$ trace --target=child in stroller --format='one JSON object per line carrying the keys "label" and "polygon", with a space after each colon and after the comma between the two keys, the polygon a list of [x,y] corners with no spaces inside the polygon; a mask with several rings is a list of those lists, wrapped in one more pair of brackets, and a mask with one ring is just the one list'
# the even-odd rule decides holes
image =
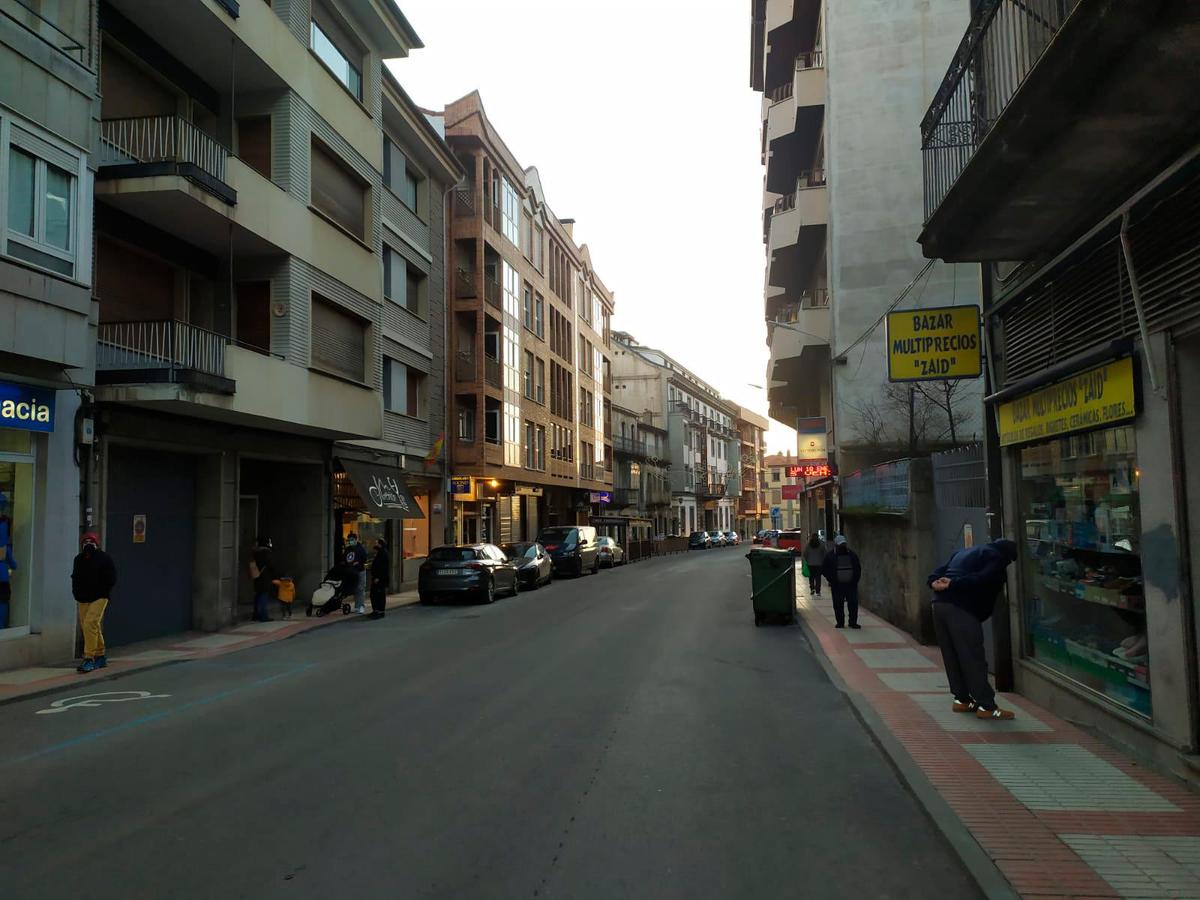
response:
{"label": "child in stroller", "polygon": [[306,611],[307,616],[322,616],[340,607],[344,615],[350,614],[358,580],[357,573],[350,567],[339,564],[331,568],[313,593]]}

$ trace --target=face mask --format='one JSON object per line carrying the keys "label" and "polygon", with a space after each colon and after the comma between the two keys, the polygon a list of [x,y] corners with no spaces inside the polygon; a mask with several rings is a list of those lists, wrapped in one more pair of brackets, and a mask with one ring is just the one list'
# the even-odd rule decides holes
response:
{"label": "face mask", "polygon": [[350,538],[347,542],[348,546],[355,546],[357,542],[355,538]]}

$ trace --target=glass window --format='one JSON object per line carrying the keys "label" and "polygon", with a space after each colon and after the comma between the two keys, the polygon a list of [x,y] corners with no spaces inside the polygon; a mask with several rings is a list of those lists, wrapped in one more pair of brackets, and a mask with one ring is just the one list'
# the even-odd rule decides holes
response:
{"label": "glass window", "polygon": [[419,188],[423,178],[411,165],[398,146],[385,135],[384,172],[384,184],[396,194],[407,207],[415,213],[418,209],[418,200]]}
{"label": "glass window", "polygon": [[1129,425],[1061,438],[1020,449],[1019,514],[1022,522],[1020,571],[1028,652],[1037,661],[1145,716],[1151,714],[1151,681],[1140,550],[1140,523],[1134,426]]}
{"label": "glass window", "polygon": [[311,145],[310,200],[312,206],[360,240],[364,240],[367,186],[354,172],[330,151],[314,141]]}
{"label": "glass window", "polygon": [[357,99],[362,100],[362,85],[361,62],[357,64],[351,60],[352,55],[348,48],[344,50],[339,47],[329,32],[334,30],[328,22],[323,27],[314,18],[311,22],[310,44],[313,51],[330,70]]}
{"label": "glass window", "polygon": [[533,330],[533,293],[532,288],[528,283],[524,283],[522,297],[522,320],[523,324],[526,329]]}
{"label": "glass window", "polygon": [[70,174],[54,166],[46,165],[46,214],[45,239],[47,243],[63,251],[70,250],[72,187],[73,180]]}
{"label": "glass window", "polygon": [[[33,529],[34,475],[34,463],[31,457],[21,455],[0,453],[0,629],[28,626],[33,576],[31,554]],[[19,437],[11,442],[0,441],[0,449],[29,451],[28,433],[12,432]],[[18,443],[23,438],[23,446]]]}
{"label": "glass window", "polygon": [[35,158],[13,146],[9,159],[9,179],[8,226],[11,230],[33,237],[35,233]]}
{"label": "glass window", "polygon": [[361,382],[365,380],[366,344],[366,325],[362,320],[328,300],[314,294],[312,302],[311,345],[311,354],[314,365]]}
{"label": "glass window", "polygon": [[535,295],[534,308],[534,331],[538,337],[544,337],[544,299],[540,293]]}
{"label": "glass window", "polygon": [[391,358],[384,357],[384,406],[388,411],[419,418],[422,414],[425,374]]}
{"label": "glass window", "polygon": [[424,515],[423,519],[403,519],[398,521],[403,526],[403,553],[405,559],[428,557],[430,550],[430,501],[428,493],[413,492],[413,498]]}
{"label": "glass window", "polygon": [[8,255],[64,275],[74,275],[73,232],[75,224],[74,195],[76,179],[71,173],[47,162],[12,144],[8,148],[7,213],[8,238],[4,246]]}

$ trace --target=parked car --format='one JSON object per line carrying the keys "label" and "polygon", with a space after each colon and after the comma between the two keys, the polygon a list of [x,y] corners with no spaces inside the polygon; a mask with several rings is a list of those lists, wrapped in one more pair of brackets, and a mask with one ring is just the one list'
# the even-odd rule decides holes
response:
{"label": "parked car", "polygon": [[715,547],[723,547],[727,545],[727,541],[723,532],[716,530],[711,530],[709,534],[712,546]]}
{"label": "parked car", "polygon": [[522,587],[535,589],[552,581],[553,573],[553,565],[550,557],[539,542],[518,542],[502,545],[502,549],[517,568]]}
{"label": "parked car", "polygon": [[612,568],[625,563],[625,552],[613,537],[602,536],[597,539],[599,562],[600,566]]}
{"label": "parked car", "polygon": [[741,538],[737,532],[732,530],[724,532],[728,545],[733,546],[739,546],[741,542]]}
{"label": "parked car", "polygon": [[491,544],[455,545],[435,547],[418,570],[418,591],[421,604],[430,604],[444,597],[471,596],[488,603],[493,602],[498,593],[506,591],[515,596],[521,588],[517,568],[501,549]]}
{"label": "parked car", "polygon": [[753,540],[754,543],[763,545],[764,546],[769,546],[769,539],[775,532],[771,529],[764,529],[757,532]]}
{"label": "parked car", "polygon": [[785,530],[779,532],[774,544],[778,549],[802,551],[804,547],[803,532],[798,530]]}
{"label": "parked car", "polygon": [[596,529],[590,526],[554,526],[543,529],[536,539],[551,557],[554,574],[581,576],[585,571],[595,574],[599,568],[599,560]]}
{"label": "parked car", "polygon": [[689,550],[696,549],[710,549],[712,546],[712,540],[707,531],[695,531],[690,534],[688,541],[688,546]]}

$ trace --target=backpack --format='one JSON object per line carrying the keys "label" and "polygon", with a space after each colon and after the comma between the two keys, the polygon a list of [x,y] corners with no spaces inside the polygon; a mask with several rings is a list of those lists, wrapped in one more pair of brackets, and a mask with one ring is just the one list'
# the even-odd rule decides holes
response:
{"label": "backpack", "polygon": [[837,554],[836,571],[838,584],[846,586],[851,585],[854,581],[854,566],[853,559],[850,553]]}

